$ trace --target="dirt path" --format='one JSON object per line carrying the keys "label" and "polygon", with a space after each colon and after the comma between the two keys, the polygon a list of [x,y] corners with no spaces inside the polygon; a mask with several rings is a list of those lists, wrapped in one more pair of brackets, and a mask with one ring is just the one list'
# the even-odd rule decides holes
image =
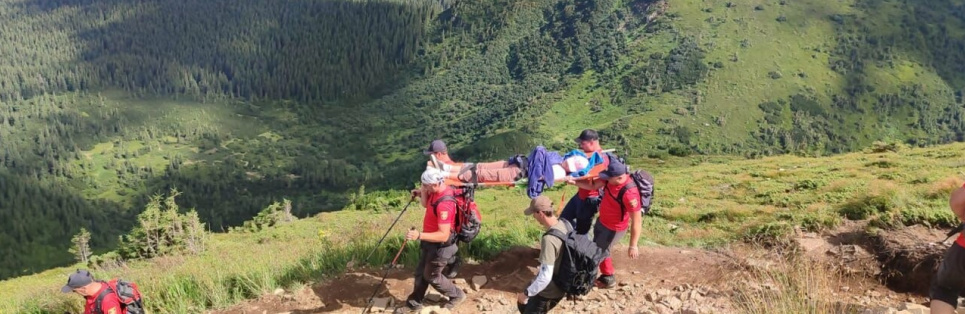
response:
{"label": "dirt path", "polygon": [[[604,290],[596,289],[579,301],[562,301],[554,313],[740,313],[733,303],[737,286],[749,287],[765,292],[781,289],[766,279],[751,284],[735,274],[747,273],[748,269],[772,267],[777,257],[767,250],[750,248],[717,252],[703,250],[662,247],[641,247],[641,259],[628,259],[625,247],[618,247],[614,252],[614,263],[617,269],[618,288]],[[536,273],[538,252],[536,248],[517,247],[504,252],[492,260],[478,265],[464,265],[454,282],[468,293],[468,299],[455,308],[453,313],[518,313],[515,303],[515,294],[525,288]],[[209,312],[213,314],[330,313],[361,313],[381,277],[381,271],[373,270],[347,273],[297,292],[277,291],[277,295],[269,295],[225,310]],[[921,295],[894,292],[873,278],[861,275],[826,283],[827,299],[849,306],[872,308],[877,306],[896,307],[906,302],[922,304],[927,300]],[[391,312],[411,291],[413,283],[412,269],[398,269],[391,271],[378,296],[390,304],[385,312],[381,306],[374,307],[372,313]],[[846,243],[831,243],[826,240],[819,241],[825,245],[804,248],[809,254],[834,256],[835,250],[840,251],[849,247]],[[425,305],[429,308],[442,305],[446,299],[430,288]],[[477,291],[472,284],[474,276],[486,276],[487,282]],[[449,313],[441,310],[436,313]]]}

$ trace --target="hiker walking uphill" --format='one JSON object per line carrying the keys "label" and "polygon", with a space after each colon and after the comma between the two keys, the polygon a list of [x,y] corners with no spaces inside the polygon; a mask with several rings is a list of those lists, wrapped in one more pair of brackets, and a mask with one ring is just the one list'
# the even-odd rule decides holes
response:
{"label": "hiker walking uphill", "polygon": [[74,292],[84,297],[86,301],[84,309],[84,314],[143,314],[144,312],[140,292],[136,284],[120,280],[112,280],[107,282],[95,280],[89,271],[85,270],[78,270],[69,276],[67,284],[61,288],[61,292],[65,293]]}
{"label": "hiker walking uphill", "polygon": [[[593,218],[597,214],[601,201],[598,188],[593,188],[598,181],[591,178],[575,181],[567,177],[567,182],[571,184],[576,184],[579,188],[578,193],[571,198],[564,208],[560,215],[560,218],[567,220],[573,225],[579,234],[587,234],[590,228]],[[603,153],[599,141],[599,135],[595,130],[587,129],[582,131],[579,137],[574,140],[578,143],[580,149],[586,156],[590,162],[587,168],[591,169],[584,175],[593,177],[599,171],[605,168],[610,161],[612,155]]]}
{"label": "hiker walking uphill", "polygon": [[569,222],[557,218],[549,197],[541,195],[532,199],[529,207],[524,210],[524,215],[531,216],[547,230],[541,237],[539,261],[540,265],[537,275],[523,291],[517,295],[517,307],[523,314],[546,313],[552,309],[564,298],[573,298],[585,295],[591,291],[596,278],[598,265],[607,255],[606,250],[601,249],[585,235],[576,234]]}
{"label": "hiker walking uphill", "polygon": [[[599,216],[594,227],[594,240],[600,248],[609,250],[622,239],[629,227],[631,234],[628,256],[635,259],[639,254],[637,245],[641,231],[642,212],[643,204],[639,190],[634,181],[628,173],[628,167],[618,160],[611,160],[606,169],[598,175],[601,181],[592,187],[597,188],[602,187],[602,198],[599,211]],[[597,286],[601,288],[611,288],[615,286],[616,282],[614,275],[615,271],[611,257],[606,257],[600,265],[600,271],[601,275],[597,282]]]}
{"label": "hiker walking uphill", "polygon": [[548,230],[541,238],[539,259],[540,265],[537,275],[524,291],[518,295],[517,302],[520,312],[525,314],[536,313],[546,313],[557,305],[564,296],[563,292],[552,280],[555,270],[559,269],[560,261],[559,257],[563,241],[560,237],[549,234],[550,230],[555,230],[564,235],[573,229],[567,222],[556,217],[551,201],[548,197],[541,195],[531,200],[530,206],[524,210],[524,215],[531,216],[541,225]]}
{"label": "hiker walking uphill", "polygon": [[443,270],[458,250],[452,229],[456,212],[456,203],[453,198],[454,192],[445,183],[445,173],[437,169],[429,168],[421,176],[422,188],[412,192],[420,198],[422,205],[426,208],[422,231],[410,230],[405,235],[406,240],[419,240],[421,254],[415,272],[415,279],[413,291],[407,298],[404,305],[397,309],[396,313],[403,313],[420,310],[429,285],[450,299],[444,308],[451,309],[467,296],[442,274]]}
{"label": "hiker walking uphill", "polygon": [[[931,313],[938,314],[953,314],[958,306],[958,296],[965,291],[965,232],[959,227],[959,234],[955,242],[947,249],[937,273],[931,282],[930,293],[931,301],[930,305]],[[965,184],[952,192],[949,201],[950,209],[960,222],[965,223]]]}

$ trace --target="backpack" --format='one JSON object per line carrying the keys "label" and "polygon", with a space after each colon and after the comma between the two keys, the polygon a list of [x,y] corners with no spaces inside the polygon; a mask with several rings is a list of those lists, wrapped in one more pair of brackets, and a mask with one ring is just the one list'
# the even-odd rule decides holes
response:
{"label": "backpack", "polygon": [[102,311],[102,302],[104,297],[109,293],[115,293],[120,302],[121,312],[116,314],[145,314],[141,293],[136,283],[126,281],[122,279],[115,279],[107,282],[102,282],[108,285],[108,288],[103,290],[101,294],[95,299],[94,313],[99,314],[104,314]]}
{"label": "backpack", "polygon": [[[442,244],[447,245],[455,244],[458,241],[469,243],[479,234],[482,222],[482,218],[480,213],[474,200],[474,189],[471,187],[463,187],[459,188],[454,188],[456,191],[455,195],[447,195],[442,197],[432,204],[434,211],[440,203],[444,201],[452,201],[456,203],[456,210],[453,227],[449,240]],[[434,214],[438,215],[437,210]]]}
{"label": "backpack", "polygon": [[562,220],[571,230],[565,234],[557,229],[550,229],[543,235],[550,235],[561,239],[563,243],[558,256],[559,262],[559,269],[554,270],[552,280],[568,299],[585,295],[591,291],[599,274],[599,265],[609,254],[608,250],[602,249],[585,234],[578,234],[568,221]]}
{"label": "backpack", "polygon": [[[637,170],[629,174],[633,186],[637,187],[641,204],[642,214],[648,214],[651,208],[652,199],[654,191],[653,176],[648,172],[644,170]],[[631,184],[627,184],[619,191],[615,199],[621,207],[621,217],[627,212],[624,204],[622,201],[626,192],[631,186]],[[610,195],[610,193],[603,191],[605,194]]]}

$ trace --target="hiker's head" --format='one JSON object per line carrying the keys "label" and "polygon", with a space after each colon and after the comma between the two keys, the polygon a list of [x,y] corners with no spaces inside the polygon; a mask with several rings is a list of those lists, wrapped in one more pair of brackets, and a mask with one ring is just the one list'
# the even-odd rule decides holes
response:
{"label": "hiker's head", "polygon": [[428,149],[424,150],[424,155],[434,155],[438,156],[447,155],[447,148],[445,143],[442,139],[438,139],[431,142]]}
{"label": "hiker's head", "polygon": [[575,155],[567,158],[563,161],[562,166],[565,172],[569,173],[576,172],[582,170],[588,166],[589,162],[587,158],[579,155]]}
{"label": "hiker's head", "polygon": [[610,184],[621,184],[628,179],[628,167],[618,160],[613,159],[610,160],[606,170],[599,173],[599,178],[602,180],[606,180]]}
{"label": "hiker's head", "polygon": [[575,139],[579,146],[582,151],[586,152],[590,152],[602,150],[599,143],[599,135],[596,130],[590,129],[586,129],[581,132],[580,136]]}
{"label": "hiker's head", "polygon": [[524,215],[531,215],[544,226],[549,226],[550,219],[555,217],[555,214],[553,210],[552,201],[546,196],[541,195],[532,199],[529,207],[524,210]]}
{"label": "hiker's head", "polygon": [[431,192],[436,193],[442,192],[446,188],[445,184],[446,174],[441,170],[434,168],[429,168],[424,171],[421,177],[421,181],[423,190]]}
{"label": "hiker's head", "polygon": [[69,276],[67,284],[60,290],[64,293],[75,292],[83,296],[93,296],[100,288],[96,281],[94,281],[93,276],[86,270],[82,270],[78,269],[77,271]]}

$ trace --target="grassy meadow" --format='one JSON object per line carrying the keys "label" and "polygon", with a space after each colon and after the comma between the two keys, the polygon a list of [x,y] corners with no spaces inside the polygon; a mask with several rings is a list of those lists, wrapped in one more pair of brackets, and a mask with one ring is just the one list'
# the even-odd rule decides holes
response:
{"label": "grassy meadow", "polygon": [[[917,149],[881,145],[856,153],[820,158],[781,156],[750,160],[727,157],[707,157],[630,160],[631,166],[652,170],[656,178],[656,194],[652,214],[644,219],[643,244],[648,245],[712,248],[736,241],[768,241],[784,239],[795,227],[815,231],[834,226],[844,219],[873,219],[873,226],[885,228],[902,224],[925,224],[937,227],[951,226],[953,218],[946,205],[948,193],[964,181],[959,169],[965,165],[964,143]],[[94,271],[101,278],[118,276],[136,281],[142,286],[151,307],[158,313],[180,313],[227,307],[242,300],[268,293],[278,287],[299,287],[343,271],[353,259],[356,265],[378,265],[388,262],[401,243],[401,236],[408,227],[421,225],[422,209],[416,204],[410,207],[382,246],[369,261],[360,261],[399,213],[406,198],[404,191],[375,193],[390,200],[391,208],[358,210],[352,209],[321,214],[255,233],[213,233],[206,252],[198,256],[167,257],[131,263],[122,268]],[[523,190],[495,188],[477,191],[477,200],[484,218],[484,232],[462,253],[480,261],[515,245],[535,245],[540,230],[535,222],[521,217],[520,212],[528,203]],[[0,281],[0,312],[52,313],[78,309],[80,302],[77,296],[59,294],[66,276],[80,265],[49,270],[39,274]],[[547,195],[556,202],[563,196],[571,197],[575,187],[554,187]],[[410,266],[417,261],[416,246],[407,246],[401,260]]]}

